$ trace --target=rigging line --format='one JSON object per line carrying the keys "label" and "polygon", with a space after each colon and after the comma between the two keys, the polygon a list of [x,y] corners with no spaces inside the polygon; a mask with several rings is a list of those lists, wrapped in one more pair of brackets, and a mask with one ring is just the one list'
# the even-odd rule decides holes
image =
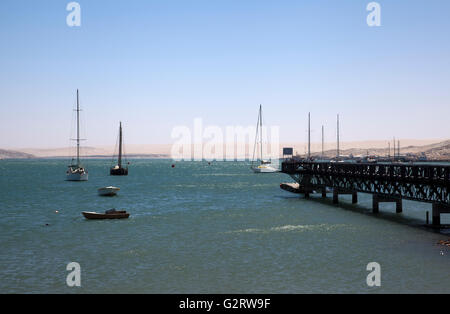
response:
{"label": "rigging line", "polygon": [[[122,160],[125,161],[125,164],[128,165],[128,160],[126,156],[125,144],[123,133],[123,127],[122,129]],[[122,161],[122,165],[124,164]],[[125,167],[128,168],[128,166]]]}
{"label": "rigging line", "polygon": [[117,151],[118,153],[118,146],[119,138],[119,134],[117,134],[115,146],[114,148],[112,157],[111,162],[111,167],[115,166],[115,156],[119,154],[116,154]]}
{"label": "rigging line", "polygon": [[262,118],[262,106],[260,103],[260,113],[259,111],[260,119],[260,157],[261,163],[263,160],[263,141]]}
{"label": "rigging line", "polygon": [[122,134],[122,157],[125,161],[126,166],[127,164],[126,168],[128,168],[128,164],[127,153],[126,153],[124,140],[123,133]]}
{"label": "rigging line", "polygon": [[74,156],[72,148],[72,142],[71,140],[74,133],[75,125],[75,109],[73,109],[71,113],[71,117],[70,119],[71,123],[69,136],[68,141],[68,156],[70,159],[70,165],[74,164],[73,163]]}
{"label": "rigging line", "polygon": [[[126,157],[126,153],[123,132],[123,127],[122,130],[122,162],[123,160],[122,165],[125,163],[126,166],[128,163],[128,161]],[[127,165],[126,168],[128,168]],[[123,166],[121,167],[124,168]]]}
{"label": "rigging line", "polygon": [[[80,114],[80,134],[83,138],[82,140],[80,137],[80,141],[87,141],[87,137],[86,135],[88,134],[87,130],[86,115],[85,111],[82,108],[82,104],[81,97],[79,98],[80,106],[80,110],[79,108]],[[80,145],[80,156],[86,156],[88,153],[88,148],[87,144],[83,144],[85,145]],[[84,162],[85,166],[89,165],[89,159],[85,158]]]}
{"label": "rigging line", "polygon": [[257,144],[258,134],[260,118],[258,113],[258,118],[257,122],[256,131],[254,147],[252,159],[252,164],[253,166],[255,156],[256,148],[257,148]]}

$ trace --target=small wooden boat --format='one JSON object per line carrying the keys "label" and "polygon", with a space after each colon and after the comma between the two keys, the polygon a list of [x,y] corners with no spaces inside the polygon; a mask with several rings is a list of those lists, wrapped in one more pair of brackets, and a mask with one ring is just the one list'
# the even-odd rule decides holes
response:
{"label": "small wooden boat", "polygon": [[130,214],[128,212],[124,211],[120,211],[113,209],[105,211],[105,213],[89,212],[82,212],[83,216],[87,219],[121,219],[128,218]]}
{"label": "small wooden boat", "polygon": [[115,196],[120,189],[120,188],[112,186],[107,186],[109,187],[103,187],[98,189],[98,194],[101,196]]}

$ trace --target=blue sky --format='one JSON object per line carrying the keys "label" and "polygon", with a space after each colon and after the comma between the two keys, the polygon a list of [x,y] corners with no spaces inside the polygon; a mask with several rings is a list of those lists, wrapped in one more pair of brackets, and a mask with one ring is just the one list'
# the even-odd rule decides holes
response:
{"label": "blue sky", "polygon": [[86,136],[90,146],[115,144],[118,121],[123,120],[127,142],[135,144],[171,143],[170,133],[173,127],[179,125],[193,126],[193,118],[202,117],[205,125],[252,125],[256,122],[258,106],[262,102],[266,124],[280,126],[281,140],[300,142],[306,140],[307,112],[312,111],[313,140],[319,141],[321,124],[325,124],[327,140],[334,140],[336,112],[342,116],[342,141],[390,139],[394,136],[401,138],[448,138],[450,133],[450,2],[446,0],[417,1],[413,0],[378,1],[382,7],[381,27],[368,27],[366,5],[371,1],[353,0],[266,1],[262,0],[187,0],[177,1],[165,0],[129,1],[79,0],[81,7],[81,28],[71,28],[66,25],[66,6],[69,0],[1,0],[0,5],[0,148],[68,146],[71,129],[71,121],[76,89],[80,89]]}

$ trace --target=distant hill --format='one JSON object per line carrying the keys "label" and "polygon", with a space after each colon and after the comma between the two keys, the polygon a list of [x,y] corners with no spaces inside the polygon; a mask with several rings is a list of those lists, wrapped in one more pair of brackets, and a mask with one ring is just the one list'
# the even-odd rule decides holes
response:
{"label": "distant hill", "polygon": [[21,152],[17,151],[0,149],[0,159],[15,159],[31,158],[35,158],[35,156],[31,154]]}
{"label": "distant hill", "polygon": [[[30,148],[18,149],[25,153],[31,154],[39,158],[68,158],[76,156],[76,147],[65,147],[61,148]],[[102,148],[90,147],[82,147],[80,151],[82,157],[91,156],[112,156],[112,150],[106,150]]]}
{"label": "distant hill", "polygon": [[[411,154],[419,155],[423,153],[429,160],[450,160],[450,140],[444,141],[432,144],[420,146],[412,146],[400,147],[400,155]],[[340,151],[340,155],[347,156],[351,154],[356,157],[360,156],[375,155],[382,156],[386,156],[389,154],[389,150],[386,146],[386,148],[367,148],[369,149],[353,148],[345,149]],[[324,151],[325,156],[330,157],[334,157],[336,154],[336,150],[335,149],[331,150]],[[393,155],[393,148],[392,146],[390,154]]]}
{"label": "distant hill", "polygon": [[[134,145],[130,144],[125,147],[125,153],[127,157],[132,158],[169,158],[171,146],[170,144],[164,145]],[[31,154],[39,158],[67,158],[76,156],[76,147],[62,147],[60,148],[24,148],[19,150],[26,153]],[[99,146],[97,147],[81,147],[80,153],[82,158],[112,158],[113,155],[117,155],[117,148],[110,146]]]}
{"label": "distant hill", "polygon": [[424,152],[428,159],[445,160],[450,160],[450,140],[443,142],[438,146],[429,147],[429,148],[424,151]]}
{"label": "distant hill", "polygon": [[[446,140],[434,143],[430,140],[425,141],[401,140],[406,145],[401,148],[400,154],[404,155],[408,153],[418,155],[424,154],[430,160],[450,160],[450,140]],[[55,148],[45,149],[33,148],[14,150],[4,150],[0,149],[0,159],[13,158],[68,158],[76,155],[75,148],[64,147],[66,148]],[[363,157],[369,155],[387,156],[389,154],[387,142],[379,141],[368,141],[366,142],[342,142],[341,147],[340,154],[344,156],[352,155],[356,157]],[[148,144],[146,145],[127,145],[125,153],[130,158],[170,158],[172,146],[171,144]],[[82,147],[81,154],[83,158],[111,158],[114,153],[114,147],[110,146],[101,146],[97,147]],[[304,143],[281,143],[279,147],[294,147],[296,152],[299,147],[305,147]],[[336,154],[336,148],[324,151],[325,156],[333,158]],[[320,155],[320,144],[314,143],[313,155]],[[335,146],[335,143],[326,143],[326,147]],[[251,150],[249,144],[247,144],[246,149],[249,153]],[[392,145],[390,154],[393,155],[393,148]],[[253,156],[247,154],[245,157],[250,158]]]}

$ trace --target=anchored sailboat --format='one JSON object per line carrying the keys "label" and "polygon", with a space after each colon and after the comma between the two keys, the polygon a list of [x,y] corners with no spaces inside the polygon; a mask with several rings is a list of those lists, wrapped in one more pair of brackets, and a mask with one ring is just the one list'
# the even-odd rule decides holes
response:
{"label": "anchored sailboat", "polygon": [[126,165],[125,169],[122,165],[122,160],[123,152],[122,154],[123,147],[122,130],[122,126],[120,121],[119,132],[119,145],[118,160],[117,164],[110,169],[110,175],[120,176],[124,175],[128,175],[128,166]]}
{"label": "anchored sailboat", "polygon": [[76,162],[75,164],[73,158],[72,160],[72,164],[68,166],[69,169],[67,170],[66,175],[66,179],[69,181],[87,181],[88,179],[88,171],[81,165],[80,160],[80,144],[81,138],[80,140],[79,123],[80,120],[79,115],[80,110],[79,107],[79,92],[77,88],[77,110],[76,108],[77,116],[77,138],[75,139],[77,143],[77,155]]}
{"label": "anchored sailboat", "polygon": [[[271,165],[271,161],[265,161],[263,158],[263,154],[262,131],[262,107],[260,104],[258,119],[256,132],[255,139],[255,143],[252,161],[251,169],[256,173],[269,173],[278,172],[278,170]],[[260,154],[259,159],[255,161],[255,153],[257,149],[258,136],[259,138]]]}

